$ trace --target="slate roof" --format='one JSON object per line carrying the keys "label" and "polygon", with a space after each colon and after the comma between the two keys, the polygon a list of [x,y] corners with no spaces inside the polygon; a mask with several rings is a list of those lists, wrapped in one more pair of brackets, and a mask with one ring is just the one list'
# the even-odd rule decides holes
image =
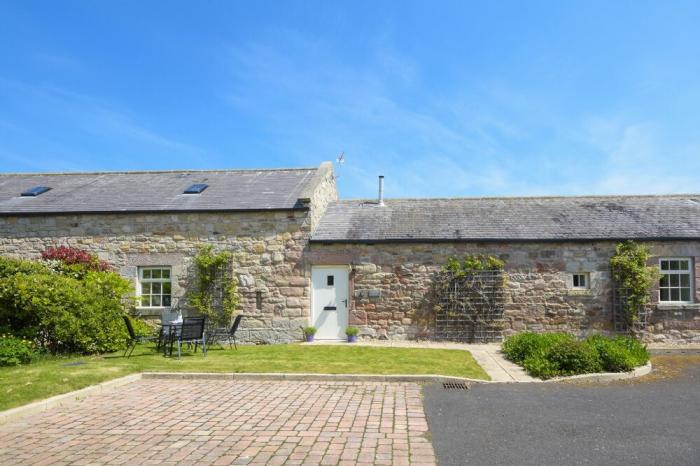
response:
{"label": "slate roof", "polygon": [[391,199],[385,201],[385,206],[378,206],[375,201],[349,200],[335,202],[330,205],[312,236],[313,242],[378,242],[497,241],[551,241],[611,239],[700,239],[700,195],[672,195],[668,196],[618,196],[426,199]]}
{"label": "slate roof", "polygon": [[[318,168],[305,169],[178,171],[112,172],[93,173],[31,174],[0,174],[0,215],[58,213],[168,212],[192,211],[283,210],[305,208],[300,201],[308,184],[312,182]],[[51,190],[35,197],[22,197],[21,192],[36,186],[48,186]],[[205,183],[209,186],[200,194],[182,194],[186,187],[196,183]]]}

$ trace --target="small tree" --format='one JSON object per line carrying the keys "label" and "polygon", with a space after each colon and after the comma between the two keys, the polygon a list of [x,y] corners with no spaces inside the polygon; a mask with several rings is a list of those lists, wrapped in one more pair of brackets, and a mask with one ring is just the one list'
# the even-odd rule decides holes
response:
{"label": "small tree", "polygon": [[190,303],[198,312],[207,317],[212,324],[219,326],[228,326],[239,303],[237,283],[231,269],[231,253],[227,251],[215,253],[211,245],[203,245],[199,250],[194,260],[197,276],[197,289],[190,294]]}
{"label": "small tree", "polygon": [[639,318],[639,313],[651,300],[650,289],[659,276],[658,270],[654,267],[647,265],[651,255],[648,247],[629,240],[617,245],[615,253],[610,260],[612,275],[615,285],[622,293],[624,307],[628,325],[635,323]]}

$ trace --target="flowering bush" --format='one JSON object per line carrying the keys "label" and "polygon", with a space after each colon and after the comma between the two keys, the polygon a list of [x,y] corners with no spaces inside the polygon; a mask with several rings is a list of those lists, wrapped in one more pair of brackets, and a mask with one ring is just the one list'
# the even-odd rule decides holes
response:
{"label": "flowering bush", "polygon": [[0,336],[0,366],[13,366],[30,363],[34,355],[34,344],[29,340],[4,334]]}
{"label": "flowering bush", "polygon": [[57,261],[67,265],[79,265],[84,267],[89,270],[96,271],[104,271],[111,270],[111,266],[106,261],[102,261],[95,255],[83,250],[66,246],[60,246],[58,247],[50,247],[41,253],[42,259],[46,261]]}

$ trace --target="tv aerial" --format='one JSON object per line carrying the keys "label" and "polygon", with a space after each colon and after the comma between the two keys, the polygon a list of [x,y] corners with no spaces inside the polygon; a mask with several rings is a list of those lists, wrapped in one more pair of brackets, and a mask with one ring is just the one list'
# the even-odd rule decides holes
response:
{"label": "tv aerial", "polygon": [[[339,172],[341,167],[342,167],[345,162],[345,157],[344,150],[336,159],[336,163],[338,167],[338,172]],[[337,179],[341,176],[338,174],[339,175],[334,175],[334,178]]]}

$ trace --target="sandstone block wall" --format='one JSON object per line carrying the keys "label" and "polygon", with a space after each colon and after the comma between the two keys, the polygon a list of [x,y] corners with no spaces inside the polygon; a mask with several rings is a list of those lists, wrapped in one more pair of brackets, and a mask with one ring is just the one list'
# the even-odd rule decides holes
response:
{"label": "sandstone block wall", "polygon": [[[193,259],[200,244],[212,244],[216,250],[230,250],[233,254],[233,268],[238,279],[242,313],[246,316],[242,322],[241,339],[256,342],[298,341],[301,337],[300,326],[306,325],[309,312],[309,274],[301,259],[309,237],[308,213],[304,211],[283,212],[148,214],[77,215],[22,217],[0,217],[0,254],[18,257],[36,258],[49,246],[66,245],[90,251],[117,267],[120,273],[136,282],[138,266],[171,266],[173,279],[173,303],[186,297],[188,289],[194,285]],[[143,315],[160,315],[161,309],[137,309]]]}
{"label": "sandstone block wall", "polygon": [[[615,249],[615,242],[589,243],[509,243],[475,244],[453,243],[415,244],[400,243],[360,244],[310,244],[309,261],[316,264],[352,263],[350,324],[362,327],[362,334],[367,338],[385,337],[395,339],[429,338],[432,330],[432,307],[428,295],[436,272],[450,256],[461,257],[467,254],[490,254],[504,259],[508,276],[505,311],[506,326],[504,336],[523,330],[544,331],[565,331],[583,335],[594,332],[608,332],[612,330],[612,285],[608,262]],[[648,340],[700,341],[700,305],[654,305],[651,323],[644,337]],[[655,256],[672,257],[693,257],[696,269],[695,280],[696,302],[700,304],[700,265],[700,242],[660,242],[651,244]],[[591,286],[589,290],[573,290],[571,281],[573,272],[589,273]],[[658,301],[658,293],[654,290],[653,300]]]}

